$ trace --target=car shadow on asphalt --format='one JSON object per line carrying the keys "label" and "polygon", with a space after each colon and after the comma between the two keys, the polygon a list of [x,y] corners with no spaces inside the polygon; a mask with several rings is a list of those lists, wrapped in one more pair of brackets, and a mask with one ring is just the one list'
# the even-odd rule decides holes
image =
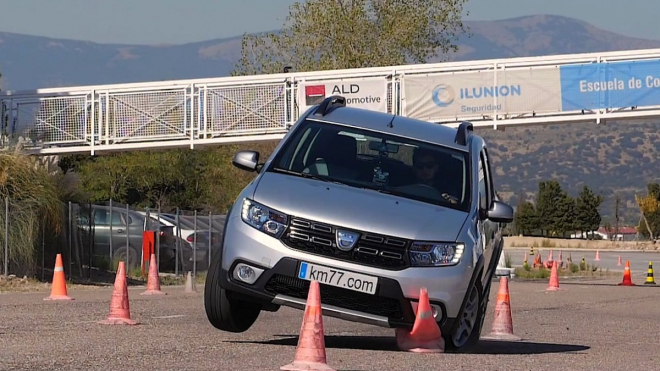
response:
{"label": "car shadow on asphalt", "polygon": [[[580,352],[591,348],[583,345],[562,344],[530,342],[525,340],[516,342],[492,340],[488,340],[482,339],[470,353],[475,354],[506,355],[539,354]],[[380,351],[400,351],[397,346],[395,336],[343,336],[327,335],[325,338],[325,344],[326,348],[335,349],[350,349]],[[276,339],[264,341],[227,341],[233,343],[244,343],[270,345],[290,346],[295,347],[298,343],[298,336],[290,335],[275,335]]]}

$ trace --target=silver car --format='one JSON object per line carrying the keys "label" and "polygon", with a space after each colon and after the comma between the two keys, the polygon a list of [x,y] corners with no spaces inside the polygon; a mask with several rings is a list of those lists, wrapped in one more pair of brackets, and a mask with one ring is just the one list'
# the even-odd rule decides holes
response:
{"label": "silver car", "polygon": [[227,214],[220,253],[215,254],[207,277],[204,297],[207,316],[212,325],[223,331],[242,332],[250,328],[262,311],[276,311],[282,306],[304,309],[311,279],[320,282],[323,314],[351,321],[393,328],[412,328],[420,287],[426,287],[436,320],[442,331],[447,350],[467,350],[479,340],[492,280],[503,246],[502,227],[513,220],[513,209],[496,198],[491,167],[484,139],[473,133],[472,124],[464,122],[457,128],[374,111],[347,107],[345,98],[333,95],[304,113],[263,164],[255,151],[241,151],[234,156],[233,165],[258,174],[243,190]]}

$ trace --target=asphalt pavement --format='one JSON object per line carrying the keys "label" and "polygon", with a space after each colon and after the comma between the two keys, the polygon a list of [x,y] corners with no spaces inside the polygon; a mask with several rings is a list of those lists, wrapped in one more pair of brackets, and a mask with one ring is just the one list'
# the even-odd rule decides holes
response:
{"label": "asphalt pavement", "polygon": [[[276,370],[293,360],[302,318],[302,311],[285,308],[276,313],[263,313],[253,328],[242,334],[225,333],[215,329],[207,322],[203,307],[202,287],[198,286],[199,294],[185,294],[182,287],[163,287],[168,296],[139,296],[143,288],[129,288],[131,316],[141,324],[134,326],[113,326],[96,323],[108,316],[111,288],[68,290],[75,300],[68,302],[49,302],[42,299],[49,293],[0,293],[0,369],[5,370],[151,370]],[[523,338],[521,342],[482,341],[474,354],[418,354],[397,351],[393,330],[351,323],[327,317],[323,318],[328,365],[340,370],[553,370],[569,368],[574,371],[589,370],[655,369],[660,361],[657,314],[660,292],[656,286],[621,287],[616,285],[620,279],[584,282],[565,279],[560,282],[561,291],[546,293],[547,282],[528,282],[515,279],[509,283],[515,334]],[[489,334],[499,282],[494,280],[484,333]]]}

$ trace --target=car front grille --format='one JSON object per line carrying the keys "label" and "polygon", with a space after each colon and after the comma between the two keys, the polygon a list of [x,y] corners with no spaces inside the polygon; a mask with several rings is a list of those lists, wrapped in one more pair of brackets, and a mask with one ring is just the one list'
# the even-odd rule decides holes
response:
{"label": "car front grille", "polygon": [[337,248],[335,234],[340,227],[298,218],[293,218],[290,225],[281,238],[282,242],[290,248],[307,252],[313,254],[329,257],[340,260],[353,262],[368,266],[394,270],[404,269],[410,266],[408,252],[410,241],[404,239],[368,233],[359,232],[360,237],[355,247],[349,251],[342,251]]}
{"label": "car front grille", "polygon": [[[320,296],[323,304],[333,305],[342,308],[385,317],[392,320],[402,320],[403,316],[403,311],[399,301],[392,298],[386,298],[362,293],[332,286],[320,284]],[[273,275],[265,286],[265,291],[273,295],[285,295],[306,300],[309,292],[310,282],[302,279],[278,275]]]}

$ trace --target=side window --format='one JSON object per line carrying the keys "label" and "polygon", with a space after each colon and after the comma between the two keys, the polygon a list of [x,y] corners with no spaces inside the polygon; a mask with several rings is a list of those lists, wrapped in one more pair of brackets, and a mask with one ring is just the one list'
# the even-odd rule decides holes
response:
{"label": "side window", "polygon": [[479,188],[479,197],[480,207],[484,209],[489,209],[492,204],[493,200],[493,193],[491,179],[490,169],[487,155],[485,150],[480,153],[479,162],[479,178],[478,182]]}
{"label": "side window", "polygon": [[487,186],[489,197],[489,208],[493,203],[495,199],[495,192],[493,182],[490,159],[488,155],[488,150],[484,146],[484,156],[486,165],[487,175],[486,180],[487,178]]}
{"label": "side window", "polygon": [[[110,221],[108,218],[108,210],[95,210],[94,215],[94,221],[95,225],[99,225],[108,226],[110,225]],[[114,211],[112,213],[112,225],[114,226],[125,225],[119,213]]]}

